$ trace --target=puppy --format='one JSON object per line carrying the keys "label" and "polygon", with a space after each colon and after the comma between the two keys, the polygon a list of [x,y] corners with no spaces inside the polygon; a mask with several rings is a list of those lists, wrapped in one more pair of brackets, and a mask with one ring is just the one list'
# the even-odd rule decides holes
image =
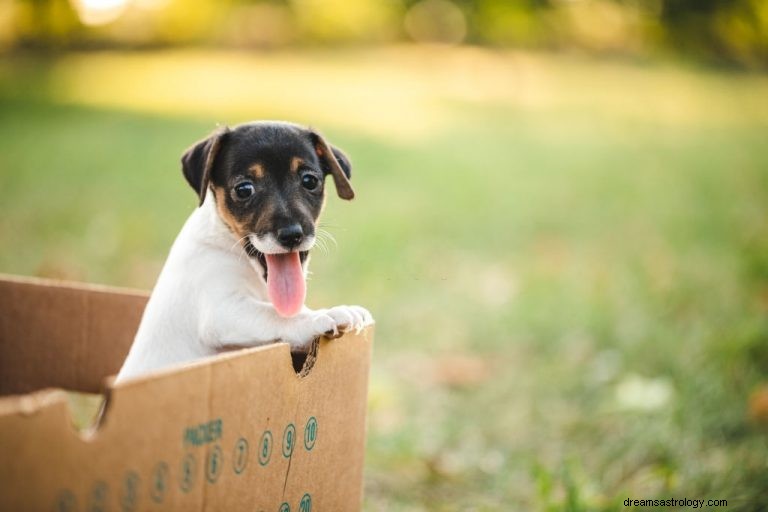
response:
{"label": "puppy", "polygon": [[190,216],[175,241],[150,298],[129,354],[117,377],[118,382],[158,368],[215,354],[227,349],[260,345],[281,341],[289,343],[293,351],[301,350],[320,335],[335,336],[350,330],[359,330],[373,322],[370,312],[359,306],[337,306],[329,309],[311,310],[304,306],[309,252],[316,240],[316,224],[324,204],[326,175],[331,175],[338,195],[347,201],[355,197],[350,183],[351,167],[347,157],[312,130],[284,122],[255,122],[220,130],[191,147],[182,157],[183,175],[200,198],[200,205]]}

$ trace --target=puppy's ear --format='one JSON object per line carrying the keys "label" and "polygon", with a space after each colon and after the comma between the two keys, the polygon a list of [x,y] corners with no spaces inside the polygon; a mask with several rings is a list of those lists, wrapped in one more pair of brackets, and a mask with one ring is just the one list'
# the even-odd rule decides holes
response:
{"label": "puppy's ear", "polygon": [[215,132],[207,138],[197,143],[188,149],[183,155],[181,159],[183,173],[187,181],[194,190],[198,193],[200,200],[199,205],[203,204],[210,180],[211,170],[224,138],[229,131],[226,127]]}
{"label": "puppy's ear", "polygon": [[347,155],[338,148],[332,145],[330,145],[331,150],[338,163],[348,180],[351,180],[351,164]]}
{"label": "puppy's ear", "polygon": [[347,156],[340,150],[328,144],[322,136],[315,132],[311,132],[312,141],[323,168],[323,172],[326,174],[330,173],[333,178],[337,193],[342,199],[350,200],[354,198],[354,191],[349,180],[351,176],[351,165]]}

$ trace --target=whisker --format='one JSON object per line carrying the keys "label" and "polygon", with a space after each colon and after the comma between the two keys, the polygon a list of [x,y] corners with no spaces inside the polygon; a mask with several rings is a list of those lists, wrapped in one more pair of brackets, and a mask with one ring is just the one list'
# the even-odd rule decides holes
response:
{"label": "whisker", "polygon": [[241,250],[238,256],[238,263],[242,260],[242,256],[245,254],[247,257],[247,253],[244,248],[245,247],[241,247]]}
{"label": "whisker", "polygon": [[329,249],[328,244],[326,239],[321,236],[317,236],[316,239],[316,243],[318,247],[322,250],[324,254],[329,254]]}
{"label": "whisker", "polygon": [[[236,241],[234,243],[230,248],[230,251],[234,250],[235,246],[239,245],[243,240],[248,238],[250,235],[251,234],[246,234],[246,235],[242,237]],[[241,244],[241,249],[243,248]]]}
{"label": "whisker", "polygon": [[328,250],[326,242],[320,235],[316,233],[314,246],[315,246],[325,254],[328,254]]}
{"label": "whisker", "polygon": [[347,228],[343,226],[335,224],[329,224],[322,222],[318,223],[318,229],[326,228],[330,228],[339,231],[347,231]]}
{"label": "whisker", "polygon": [[235,246],[239,246],[238,263],[241,261],[244,254],[248,257],[249,256],[243,244],[241,244],[242,241],[249,238],[253,233],[249,233],[239,239],[230,247],[230,251],[234,251]]}
{"label": "whisker", "polygon": [[329,241],[333,243],[335,247],[338,247],[338,243],[333,234],[326,230],[321,228],[318,228],[318,233],[322,238],[323,236],[326,241]]}

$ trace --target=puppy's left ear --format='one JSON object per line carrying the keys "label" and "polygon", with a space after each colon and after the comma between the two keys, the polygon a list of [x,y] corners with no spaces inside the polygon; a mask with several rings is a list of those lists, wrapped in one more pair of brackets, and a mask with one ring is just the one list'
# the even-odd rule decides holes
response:
{"label": "puppy's left ear", "polygon": [[332,175],[338,196],[344,199],[349,200],[353,199],[355,194],[350,182],[351,174],[351,165],[349,159],[341,150],[328,144],[322,136],[315,132],[311,132],[311,138],[317,154],[320,159],[324,173]]}
{"label": "puppy's left ear", "polygon": [[207,191],[210,180],[213,164],[223,142],[224,137],[230,130],[226,127],[216,131],[207,138],[198,142],[186,151],[181,158],[183,174],[190,185],[199,195],[199,205],[203,204]]}

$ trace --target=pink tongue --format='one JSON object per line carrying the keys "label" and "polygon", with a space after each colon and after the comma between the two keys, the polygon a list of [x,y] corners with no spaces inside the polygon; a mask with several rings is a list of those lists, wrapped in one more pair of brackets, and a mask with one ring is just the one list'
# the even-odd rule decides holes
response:
{"label": "pink tongue", "polygon": [[284,317],[290,317],[295,315],[301,310],[305,299],[306,287],[298,251],[281,254],[266,254],[267,270],[267,284],[269,297],[278,313]]}

